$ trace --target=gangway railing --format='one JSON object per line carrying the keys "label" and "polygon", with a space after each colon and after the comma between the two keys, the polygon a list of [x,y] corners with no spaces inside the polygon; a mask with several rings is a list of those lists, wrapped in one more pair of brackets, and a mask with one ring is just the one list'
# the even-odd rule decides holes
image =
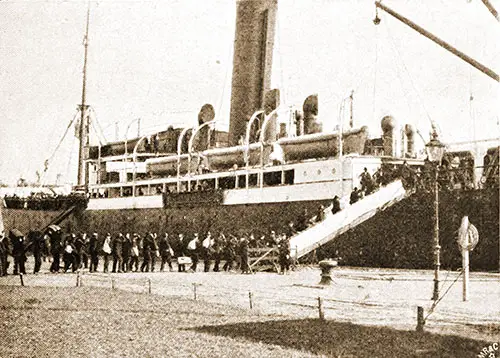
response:
{"label": "gangway railing", "polygon": [[377,213],[394,204],[400,201],[408,195],[400,180],[398,180],[383,187],[371,194],[366,196],[359,201],[347,207],[335,214],[327,213],[326,218],[294,236],[290,239],[291,257],[298,259],[327,243],[343,233],[353,228],[372,217]]}

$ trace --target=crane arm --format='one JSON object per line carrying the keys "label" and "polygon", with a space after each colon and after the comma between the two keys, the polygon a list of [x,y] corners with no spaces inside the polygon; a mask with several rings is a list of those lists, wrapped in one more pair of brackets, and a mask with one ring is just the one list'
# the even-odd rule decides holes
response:
{"label": "crane arm", "polygon": [[498,13],[494,7],[489,0],[482,0],[483,4],[487,7],[490,12],[495,18],[498,21],[500,21],[500,19],[498,15]]}
{"label": "crane arm", "polygon": [[379,8],[397,19],[439,45],[450,52],[455,55],[498,82],[500,82],[500,78],[499,75],[489,68],[485,66],[454,47],[410,20],[384,5],[380,1],[376,1],[375,4],[377,8]]}

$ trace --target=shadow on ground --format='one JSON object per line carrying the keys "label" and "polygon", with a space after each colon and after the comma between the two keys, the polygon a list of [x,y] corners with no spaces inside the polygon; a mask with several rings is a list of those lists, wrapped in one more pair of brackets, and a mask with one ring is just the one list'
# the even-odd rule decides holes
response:
{"label": "shadow on ground", "polygon": [[492,342],[487,342],[454,336],[439,335],[425,332],[419,333],[412,331],[402,331],[384,327],[370,327],[332,321],[321,321],[317,319],[306,319],[302,320],[285,320],[258,322],[250,322],[224,325],[195,327],[191,329],[198,332],[234,338],[242,338],[248,340],[290,348],[333,357],[476,357],[480,350]]}

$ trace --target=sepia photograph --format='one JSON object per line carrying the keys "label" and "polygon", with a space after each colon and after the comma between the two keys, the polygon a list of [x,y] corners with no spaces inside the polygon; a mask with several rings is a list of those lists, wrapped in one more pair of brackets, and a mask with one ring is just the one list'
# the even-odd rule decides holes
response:
{"label": "sepia photograph", "polygon": [[256,357],[330,357],[334,358],[413,357],[500,358],[500,41],[500,0],[0,0],[0,349],[0,357]]}

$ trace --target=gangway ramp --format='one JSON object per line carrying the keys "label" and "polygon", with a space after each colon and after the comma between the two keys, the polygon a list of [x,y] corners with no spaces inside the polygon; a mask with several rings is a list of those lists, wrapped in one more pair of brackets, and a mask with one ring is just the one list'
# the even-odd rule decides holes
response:
{"label": "gangway ramp", "polygon": [[383,210],[402,200],[407,194],[400,179],[383,187],[353,204],[348,206],[336,214],[332,214],[329,209],[326,218],[294,236],[290,240],[290,244],[292,257],[298,259],[332,240],[336,237],[374,216],[378,212]]}

